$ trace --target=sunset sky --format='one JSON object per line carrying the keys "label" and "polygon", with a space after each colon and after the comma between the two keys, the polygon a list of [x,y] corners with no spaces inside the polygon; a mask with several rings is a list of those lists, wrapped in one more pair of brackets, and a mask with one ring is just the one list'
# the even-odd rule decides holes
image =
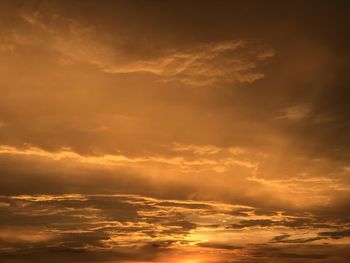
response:
{"label": "sunset sky", "polygon": [[194,0],[37,0],[0,0],[0,262],[9,263],[154,263],[291,263],[298,262],[343,263],[350,258],[350,35],[350,1]]}

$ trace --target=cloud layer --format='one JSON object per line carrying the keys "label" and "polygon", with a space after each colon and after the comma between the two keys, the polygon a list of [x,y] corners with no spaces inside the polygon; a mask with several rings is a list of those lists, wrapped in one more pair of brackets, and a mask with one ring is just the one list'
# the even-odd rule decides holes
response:
{"label": "cloud layer", "polygon": [[[161,263],[166,256],[169,263],[183,258],[195,256],[211,262],[222,262],[223,258],[243,261],[262,262],[266,257],[287,260],[299,260],[314,259],[323,262],[341,262],[349,255],[343,248],[349,237],[349,224],[333,217],[322,217],[309,214],[288,214],[284,212],[263,210],[252,207],[209,202],[164,200],[132,195],[22,195],[22,196],[1,196],[1,213],[0,258],[5,262],[13,260],[17,262],[33,262],[45,258],[45,253],[53,253],[58,261],[63,257],[69,260],[104,262],[110,260],[134,262],[150,260]],[[183,247],[182,256],[176,254],[176,249]],[[328,245],[321,252],[318,247],[326,242]],[[206,249],[211,249],[213,256],[206,256]],[[289,244],[282,247],[278,244]],[[311,249],[305,253],[306,248]]]}

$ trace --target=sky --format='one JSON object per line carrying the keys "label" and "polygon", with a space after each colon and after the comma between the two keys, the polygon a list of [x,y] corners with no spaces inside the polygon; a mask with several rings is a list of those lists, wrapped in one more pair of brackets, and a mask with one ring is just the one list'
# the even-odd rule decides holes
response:
{"label": "sky", "polygon": [[249,262],[253,263],[344,262],[350,257],[350,85],[350,64],[349,1],[267,1],[131,0],[74,0],[0,0],[0,261],[6,263],[58,262],[137,263],[196,263]]}

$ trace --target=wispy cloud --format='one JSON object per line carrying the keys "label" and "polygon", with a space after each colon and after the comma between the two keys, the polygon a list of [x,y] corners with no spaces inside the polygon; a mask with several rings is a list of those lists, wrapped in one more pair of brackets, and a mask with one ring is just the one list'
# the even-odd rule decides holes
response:
{"label": "wispy cloud", "polygon": [[243,41],[236,41],[218,42],[220,43],[198,44],[193,47],[163,52],[159,57],[151,60],[142,60],[134,62],[124,66],[108,66],[103,69],[111,73],[120,73],[147,72],[155,74],[165,78],[165,80],[177,80],[194,85],[208,85],[220,82],[228,82],[251,83],[263,78],[264,74],[259,70],[258,65],[262,62],[269,59],[274,56],[274,52],[268,52],[260,47],[255,47]]}
{"label": "wispy cloud", "polygon": [[288,120],[295,121],[301,120],[308,116],[311,110],[311,105],[307,104],[303,104],[299,105],[295,105],[287,108],[283,110],[283,114],[279,116],[276,117],[276,119],[284,119]]}
{"label": "wispy cloud", "polygon": [[61,62],[65,63],[76,62],[83,62],[95,65],[103,71],[111,74],[149,73],[160,77],[164,81],[178,81],[197,86],[228,82],[251,83],[264,78],[264,73],[259,67],[275,56],[274,50],[270,47],[244,40],[233,40],[210,43],[196,43],[186,46],[170,49],[166,48],[156,52],[152,58],[137,58],[129,59],[123,54],[123,50],[97,39],[98,32],[95,27],[82,24],[76,20],[52,13],[43,14],[37,11],[30,13],[23,13],[22,17],[26,22],[40,31],[37,37],[50,41],[51,47],[62,53]]}
{"label": "wispy cloud", "polygon": [[[45,158],[53,160],[68,160],[85,163],[100,165],[139,165],[151,163],[155,163],[172,166],[176,166],[178,168],[186,170],[192,168],[196,169],[206,167],[208,168],[220,165],[226,166],[235,165],[253,169],[256,167],[256,164],[243,160],[238,159],[233,156],[220,157],[218,158],[202,157],[194,159],[185,157],[181,155],[172,157],[159,156],[153,155],[148,155],[136,157],[129,157],[125,155],[113,155],[109,154],[96,156],[88,155],[81,155],[68,148],[63,148],[59,151],[54,152],[50,152],[30,145],[22,149],[5,145],[0,145],[0,154],[16,155],[21,156],[30,156],[34,158]],[[219,152],[218,148],[206,146],[195,146],[192,145],[188,146],[179,146],[175,147],[175,151],[192,150],[194,149],[194,153],[201,155],[213,153],[213,149]]]}

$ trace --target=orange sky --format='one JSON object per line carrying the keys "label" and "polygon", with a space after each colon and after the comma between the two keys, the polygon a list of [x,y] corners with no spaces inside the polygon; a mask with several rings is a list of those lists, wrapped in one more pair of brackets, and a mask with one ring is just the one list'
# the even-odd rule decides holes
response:
{"label": "orange sky", "polygon": [[349,65],[348,3],[341,1],[324,2],[266,1],[92,1],[1,0],[0,16],[0,262],[177,262],[181,263],[246,262],[342,262],[349,257],[350,232],[349,209],[350,178]]}

